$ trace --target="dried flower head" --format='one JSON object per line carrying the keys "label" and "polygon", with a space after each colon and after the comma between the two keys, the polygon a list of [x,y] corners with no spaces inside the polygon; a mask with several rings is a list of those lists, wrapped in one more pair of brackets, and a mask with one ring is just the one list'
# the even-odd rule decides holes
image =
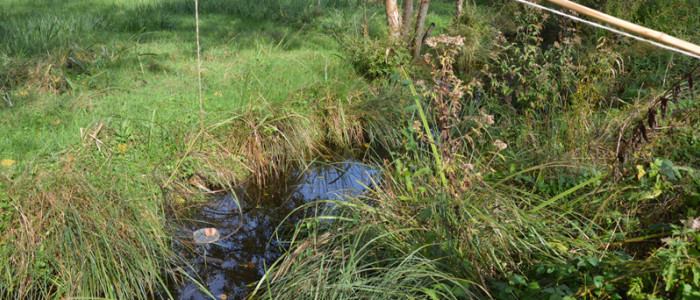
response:
{"label": "dried flower head", "polygon": [[444,44],[447,46],[453,46],[460,47],[464,45],[465,38],[460,36],[453,36],[455,37],[448,36],[443,34],[437,37],[428,38],[426,41],[426,45],[427,45],[432,48],[436,48],[437,44]]}
{"label": "dried flower head", "polygon": [[700,230],[700,218],[695,218],[689,221],[689,227],[694,230]]}
{"label": "dried flower head", "polygon": [[412,129],[416,131],[419,131],[421,129],[421,125],[420,121],[417,120],[415,121],[411,124]]}
{"label": "dried flower head", "polygon": [[507,144],[502,141],[498,139],[494,141],[493,145],[499,149],[499,151],[501,151],[507,148]]}
{"label": "dried flower head", "polygon": [[495,123],[493,115],[486,114],[482,112],[481,118],[482,116],[482,122],[488,125],[492,125]]}
{"label": "dried flower head", "polygon": [[462,88],[457,88],[453,91],[453,94],[456,98],[460,99],[464,96],[464,92]]}
{"label": "dried flower head", "polygon": [[465,164],[464,168],[467,173],[471,172],[474,168],[473,164],[469,163]]}

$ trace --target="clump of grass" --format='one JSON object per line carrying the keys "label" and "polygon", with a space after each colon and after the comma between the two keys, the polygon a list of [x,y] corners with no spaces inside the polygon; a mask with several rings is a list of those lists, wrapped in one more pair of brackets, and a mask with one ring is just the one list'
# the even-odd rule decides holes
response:
{"label": "clump of grass", "polygon": [[[392,210],[382,210],[388,207],[373,207],[360,201],[344,202],[333,202],[337,214],[333,217],[325,217],[323,222],[318,219],[307,219],[297,226],[297,230],[290,242],[293,251],[288,252],[285,259],[278,261],[260,282],[257,288],[264,287],[260,297],[275,299],[314,298],[331,298],[335,299],[354,298],[372,299],[385,298],[411,298],[420,297],[430,294],[439,298],[453,299],[470,294],[469,289],[471,282],[457,279],[439,268],[441,261],[428,259],[421,255],[422,248],[414,248],[405,237],[424,233],[424,229],[407,224],[403,224],[397,228],[394,224],[407,220],[401,216],[393,215]],[[339,230],[335,235],[324,230]],[[284,293],[276,292],[282,290],[288,291]],[[424,245],[427,249],[433,245]]]}
{"label": "clump of grass", "polygon": [[5,193],[11,204],[12,218],[5,221],[1,234],[3,242],[0,255],[5,258],[0,264],[3,270],[0,280],[3,284],[0,294],[4,298],[43,299],[68,297],[151,298],[174,273],[170,268],[175,262],[168,243],[168,230],[163,227],[164,217],[157,196],[136,198],[120,191],[119,185],[127,184],[123,175],[118,175],[107,181],[99,173],[110,171],[104,169],[96,174],[87,174],[81,170],[89,166],[74,156],[65,156],[76,158],[73,162],[65,161],[54,166],[42,164],[34,166],[33,176],[23,176],[14,179],[3,178]]}
{"label": "clump of grass", "polygon": [[[600,255],[595,246],[604,242],[596,236],[586,236],[586,230],[597,226],[569,208],[556,205],[545,205],[545,200],[509,182],[484,181],[480,172],[489,172],[486,165],[478,166],[483,171],[470,170],[454,171],[453,175],[470,181],[469,188],[456,193],[443,188],[443,183],[436,174],[437,167],[429,152],[421,150],[407,156],[394,157],[394,162],[382,171],[384,180],[368,197],[348,202],[333,202],[335,210],[321,217],[308,219],[298,226],[289,251],[269,272],[259,285],[263,290],[263,297],[281,298],[302,296],[306,297],[365,298],[379,297],[382,292],[400,297],[467,298],[478,299],[497,296],[496,284],[514,274],[521,273],[537,262],[549,262],[563,265],[577,257]],[[577,192],[588,185],[582,184],[568,193]],[[285,295],[277,291],[294,291]],[[544,166],[535,169],[548,169]]]}
{"label": "clump of grass", "polygon": [[364,110],[360,99],[347,100],[331,93],[322,92],[321,99],[309,99],[307,103],[316,103],[316,106],[303,113],[296,113],[293,108],[282,105],[275,107],[266,103],[260,106],[249,106],[240,113],[228,119],[214,122],[208,129],[209,136],[220,142],[222,146],[232,153],[237,153],[245,158],[246,165],[258,179],[278,174],[311,158],[328,152],[330,148],[367,148],[371,142],[380,143],[387,139],[380,133],[384,131],[380,122],[388,116]]}

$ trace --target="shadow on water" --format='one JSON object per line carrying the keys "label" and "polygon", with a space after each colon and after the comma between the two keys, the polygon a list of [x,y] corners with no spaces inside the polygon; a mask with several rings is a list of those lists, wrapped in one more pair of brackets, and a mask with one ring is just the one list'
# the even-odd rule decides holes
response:
{"label": "shadow on water", "polygon": [[[189,232],[192,241],[191,232],[204,227],[216,227],[224,239],[212,244],[204,245],[182,241],[176,244],[175,249],[195,268],[187,273],[194,278],[197,278],[212,295],[222,298],[237,299],[243,298],[251,291],[248,285],[260,279],[265,271],[265,266],[269,266],[281,256],[284,247],[272,236],[277,232],[283,234],[293,227],[301,218],[322,212],[324,207],[329,205],[322,202],[310,205],[305,209],[294,212],[298,207],[320,200],[341,200],[360,195],[378,179],[379,170],[355,160],[348,160],[338,163],[315,163],[305,170],[295,170],[283,175],[278,180],[263,187],[251,185],[245,186],[224,196],[215,198],[205,206],[201,206],[180,229],[184,232]],[[175,299],[212,299],[190,279],[178,284],[172,283],[168,289]],[[240,212],[237,203],[242,207]]]}

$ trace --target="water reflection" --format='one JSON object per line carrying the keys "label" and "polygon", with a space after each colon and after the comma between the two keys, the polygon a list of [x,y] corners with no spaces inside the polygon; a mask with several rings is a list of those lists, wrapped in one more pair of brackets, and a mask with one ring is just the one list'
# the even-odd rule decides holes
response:
{"label": "water reflection", "polygon": [[[340,163],[314,163],[309,169],[292,171],[278,180],[263,187],[251,186],[215,199],[209,205],[200,207],[192,216],[192,220],[182,225],[183,232],[192,232],[203,227],[215,227],[220,230],[222,237],[230,236],[214,244],[202,245],[180,243],[175,247],[196,269],[189,275],[199,279],[213,296],[225,295],[227,299],[240,299],[250,292],[248,285],[256,281],[264,274],[265,266],[271,265],[281,254],[280,246],[272,237],[275,232],[287,228],[306,215],[321,211],[318,207],[294,214],[279,228],[280,224],[295,208],[316,200],[340,200],[361,194],[370,186],[378,174],[378,170],[354,160],[350,160]],[[177,286],[171,286],[170,291],[176,299],[212,299],[206,293],[202,292],[196,284],[189,280]]]}

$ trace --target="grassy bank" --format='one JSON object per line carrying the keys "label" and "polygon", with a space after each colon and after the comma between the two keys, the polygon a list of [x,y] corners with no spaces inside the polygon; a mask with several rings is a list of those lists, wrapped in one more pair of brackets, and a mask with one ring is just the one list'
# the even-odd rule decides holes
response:
{"label": "grassy bank", "polygon": [[[3,1],[0,5],[0,90],[4,100],[0,105],[0,198],[2,203],[0,296],[43,299],[71,297],[151,298],[165,287],[163,283],[181,274],[176,269],[182,265],[170,251],[171,238],[165,211],[173,205],[150,176],[154,166],[172,155],[193,151],[228,153],[235,166],[264,178],[279,169],[320,153],[327,146],[362,145],[369,142],[369,134],[383,135],[380,125],[374,132],[361,130],[379,115],[363,108],[370,94],[367,83],[346,62],[338,40],[310,22],[320,17],[309,4],[294,1],[267,3],[205,1],[200,6],[201,22],[204,132],[200,132],[197,81],[194,6],[189,1],[63,1]],[[324,23],[333,28],[349,28],[360,13],[356,12],[339,21],[327,13]],[[354,4],[321,1],[323,8],[339,14],[344,9],[357,8]],[[175,180],[186,182],[190,174],[174,166]]]}

